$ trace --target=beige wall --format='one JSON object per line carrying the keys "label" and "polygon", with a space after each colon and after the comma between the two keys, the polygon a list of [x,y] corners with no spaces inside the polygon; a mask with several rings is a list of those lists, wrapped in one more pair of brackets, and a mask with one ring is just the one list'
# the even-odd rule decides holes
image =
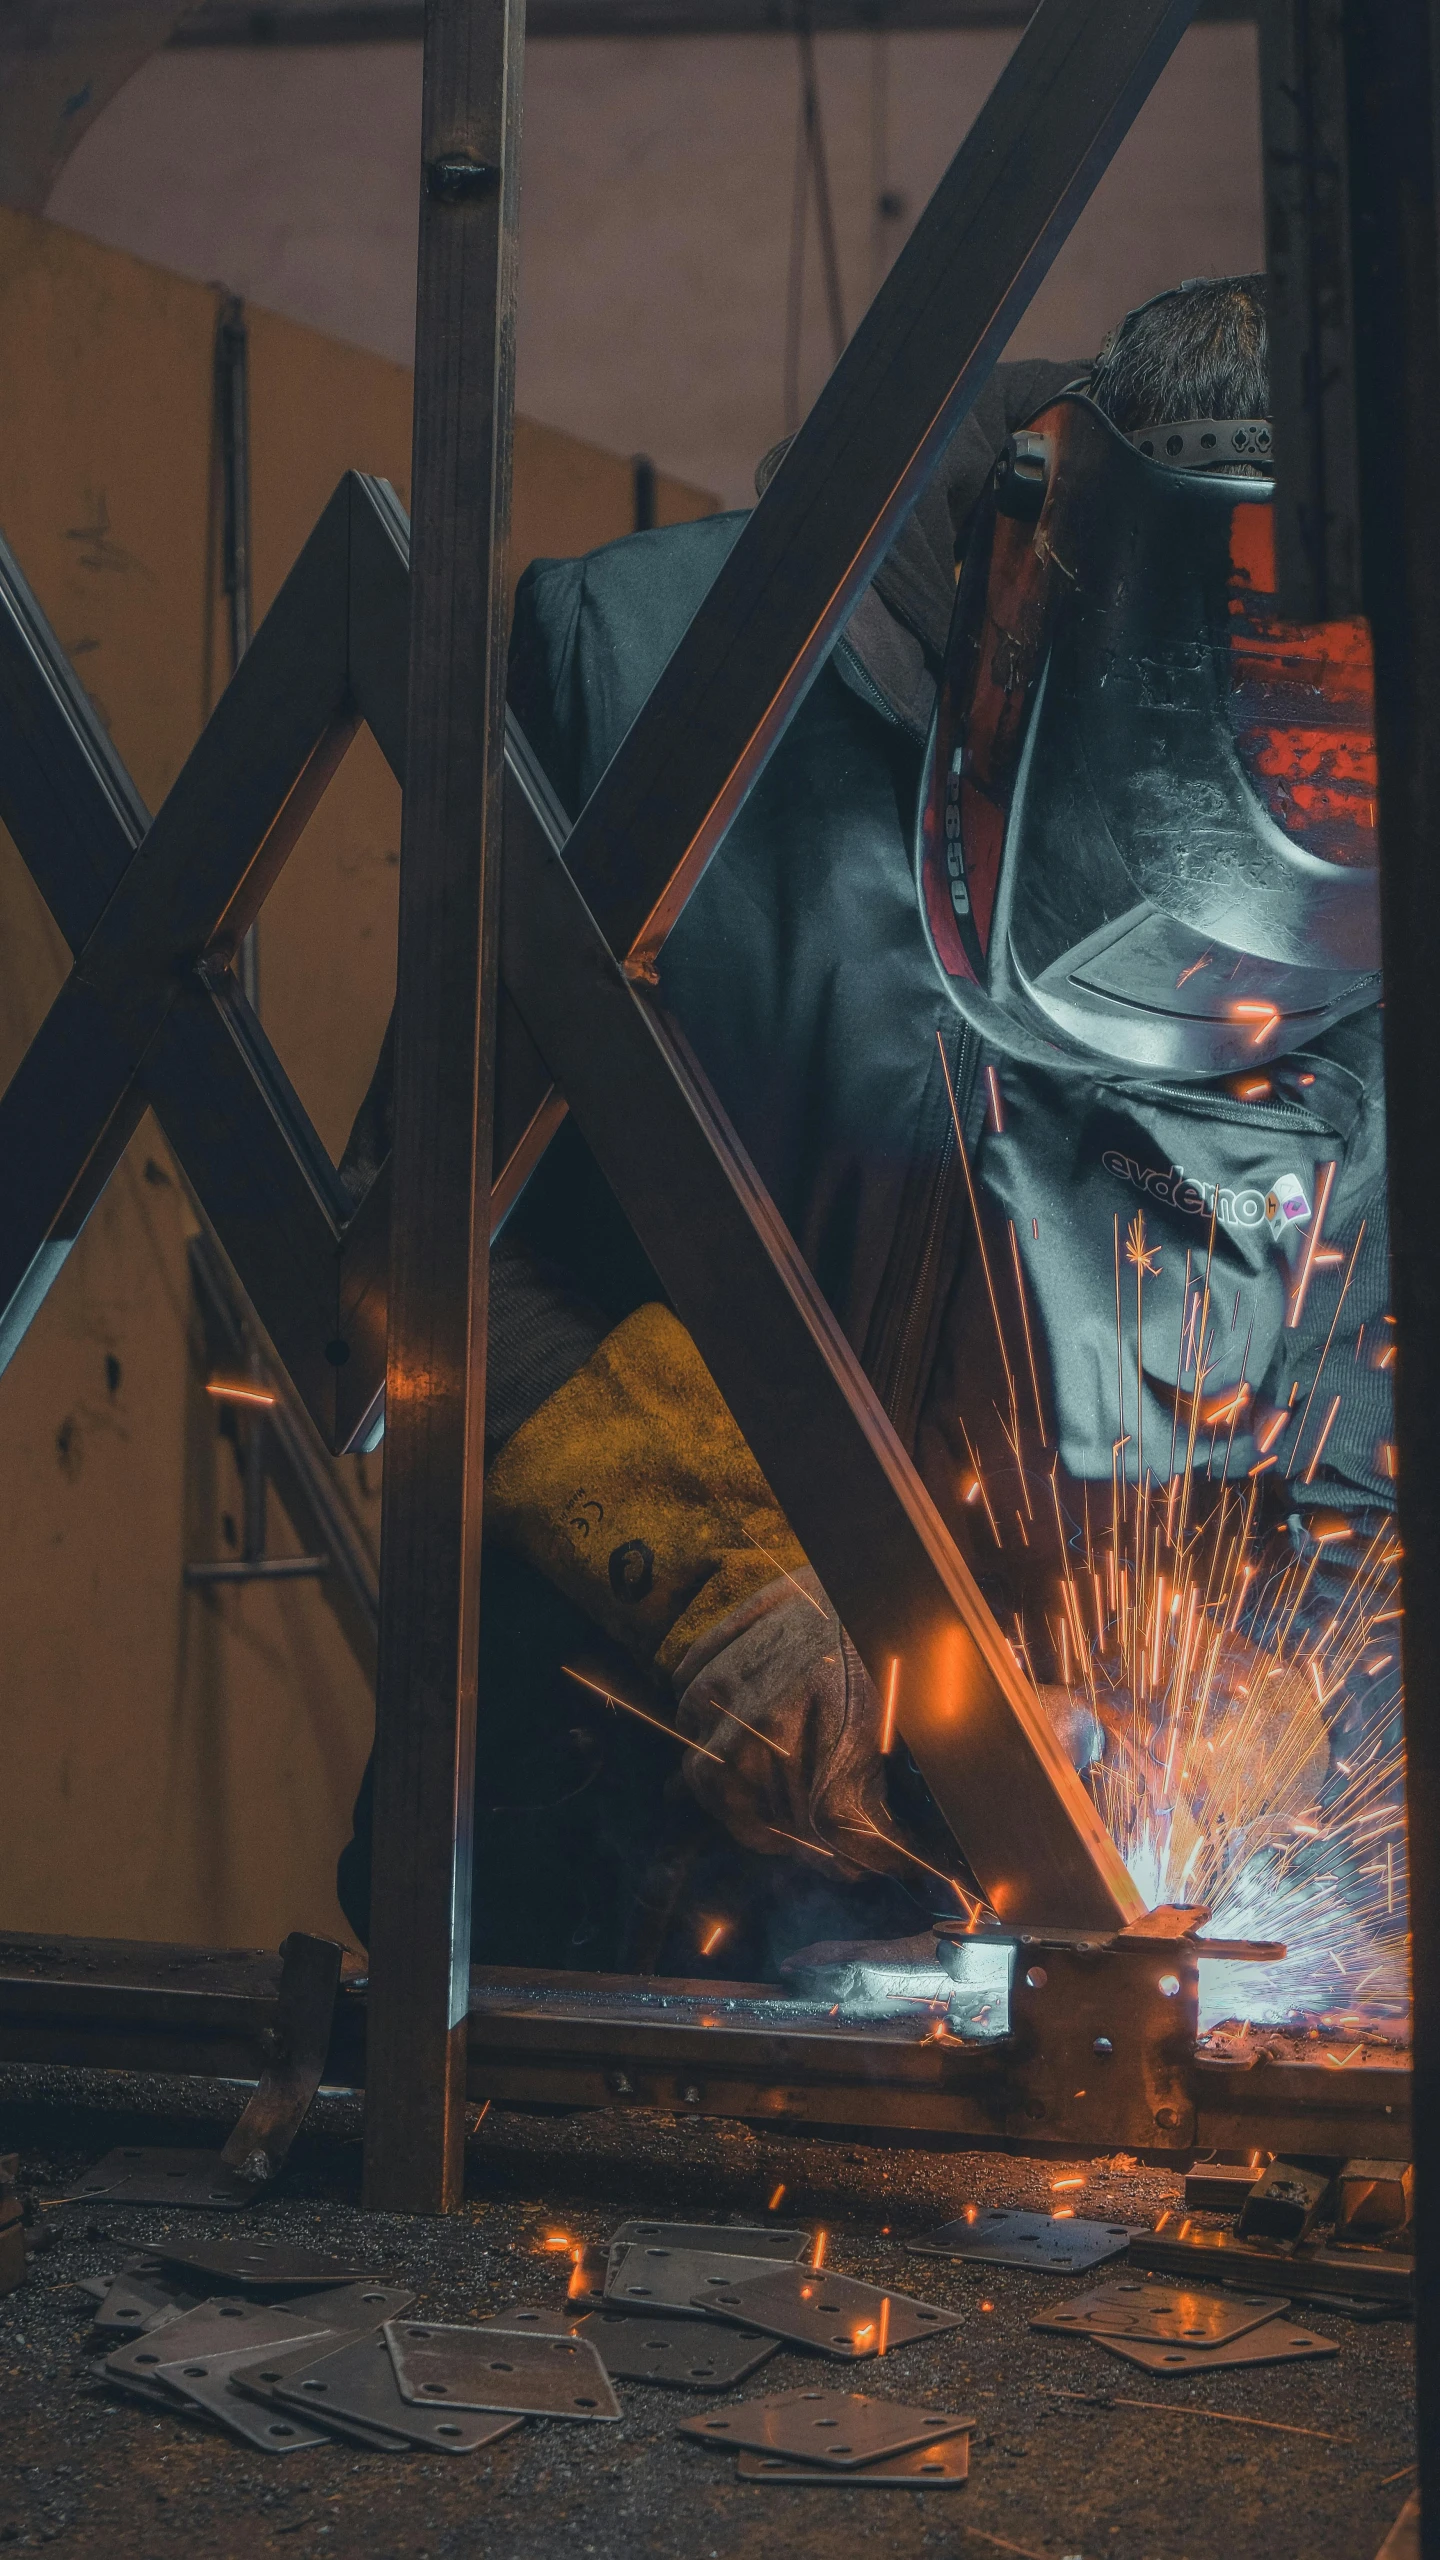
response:
{"label": "beige wall", "polygon": [[[523,410],[622,453],[640,449],[732,503],[746,502],[754,461],[783,430],[782,361],[796,117],[796,48],[782,37],[536,41],[527,48],[518,391]],[[408,362],[413,332],[419,81],[418,47],[163,53],[147,64],[86,133],[49,202],[59,220],[203,278],[216,278],[339,336]],[[1254,268],[1263,262],[1254,27],[1208,23],[1189,30],[1017,333],[1016,352],[1085,356],[1128,305],[1185,275]],[[871,211],[878,174],[900,192],[909,210],[884,228],[881,265],[897,249],[1012,49],[1012,34],[978,30],[929,35],[821,37],[817,47],[849,326],[874,290]],[[812,248],[802,381],[812,398],[828,362]],[[888,134],[883,172],[871,144],[877,120]]]}
{"label": "beige wall", "polygon": [[[240,1484],[197,1358],[184,1247],[194,1219],[157,1126],[146,1120],[0,1388],[0,1926],[272,1945],[292,1925],[340,1931],[332,1874],[370,1734],[371,1699],[320,1590],[310,1582],[186,1593],[183,1561],[226,1554],[224,1516],[238,1517]],[[0,524],[141,789],[155,806],[195,738],[223,662],[216,612],[216,532],[210,422],[214,292],[32,218],[0,211]],[[338,1152],[370,1071],[393,990],[399,795],[367,733],[360,736],[263,913],[263,1017],[328,1145]],[[258,309],[251,312],[255,604],[262,612],[344,467],[355,465],[407,487],[410,387],[404,368]],[[569,552],[629,530],[634,495],[629,463],[522,419],[517,428],[514,568],[537,551]],[[64,947],[9,841],[0,833],[0,1080],[11,1074],[66,966]],[[378,1518],[378,1460],[338,1463],[341,1492],[372,1542]],[[669,482],[660,489],[662,520],[707,511],[705,495]],[[272,1547],[297,1544],[272,1501]]]}

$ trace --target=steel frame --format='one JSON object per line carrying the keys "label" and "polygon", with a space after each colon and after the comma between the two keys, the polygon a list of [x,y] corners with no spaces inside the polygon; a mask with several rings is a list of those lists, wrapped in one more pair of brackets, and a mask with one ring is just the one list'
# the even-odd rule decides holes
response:
{"label": "steel frame", "polygon": [[[1037,1936],[1026,1942],[1024,1971],[1045,1967],[1044,1986],[1018,1985],[1012,2035],[983,2046],[806,2011],[751,1985],[525,1971],[476,1971],[471,1979],[465,2087],[470,2101],[744,2118],[782,2133],[827,2128],[957,2147],[1065,2151],[1122,2147],[1177,2166],[1206,2151],[1410,2159],[1409,2073],[1402,2068],[1208,2060],[1193,2053],[1193,1950],[1162,1940],[1125,1957],[1090,1940]],[[255,2079],[276,2014],[282,1959],[253,1951],[12,1935],[0,1939],[0,2062]],[[323,2075],[328,2087],[366,2086],[368,1990],[357,1960],[347,1958]],[[1113,2069],[1114,2084],[1078,2119],[1071,2092]],[[1163,1968],[1180,1969],[1182,1992],[1156,2004],[1155,1985]],[[1092,2051],[1096,2034],[1108,2034],[1117,2056],[1102,2066]],[[1146,1984],[1126,1985],[1124,1966],[1146,1968]]]}
{"label": "steel frame", "polygon": [[[506,749],[504,919],[494,876],[500,781],[499,617],[505,549],[519,25],[498,1],[430,0],[416,445],[417,579],[409,600],[405,524],[391,492],[351,474],[332,499],[161,811],[150,821],[12,561],[0,561],[2,812],[76,957],[72,974],[1,1102],[0,1360],[10,1357],[145,1106],[152,1105],[224,1252],[327,1446],[358,1446],[376,1426],[389,1316],[389,1414],[377,1786],[377,1914],[367,2015],[370,2200],[442,2207],[457,2195],[464,2088],[770,2111],[769,2090],[804,2090],[800,2121],[893,2122],[927,2135],[1115,2143],[1182,2153],[1258,2121],[1249,2077],[1194,2060],[1193,1947],[1123,1934],[1137,1901],[753,1172],[649,996],[665,935],[944,442],[964,412],[1190,16],[1190,0],[1047,0],[600,787],[570,833],[514,731]],[[1081,2125],[1066,2094],[1075,2057],[1020,1994],[1008,2056],[842,2029],[798,2035],[657,2014],[695,1988],[468,1975],[468,1825],[484,1326],[484,1181],[494,1125],[492,1217],[502,1216],[564,1110],[563,1090],[869,1661],[902,1661],[901,1722],[982,1879],[1012,1923],[1048,1926],[1077,2021],[1119,1991],[1138,2038],[1127,2093]],[[406,786],[396,1217],[387,1169],[355,1209],[236,983],[236,949],[362,717]],[[193,2033],[131,1949],[106,2022],[100,1967],[60,1948],[0,1988],[0,2052],[28,2059],[234,2052],[238,2008]],[[1394,2154],[1395,2074],[1267,2078],[1269,2146],[1363,2117],[1334,2147]],[[1166,1949],[1186,1996],[1162,2015],[1137,1972]],[[233,2000],[255,2004],[253,1960],[210,1954],[209,1972],[252,1968]],[[668,1196],[654,1185],[650,1144],[663,1127]],[[341,1996],[354,2078],[358,1989]]]}

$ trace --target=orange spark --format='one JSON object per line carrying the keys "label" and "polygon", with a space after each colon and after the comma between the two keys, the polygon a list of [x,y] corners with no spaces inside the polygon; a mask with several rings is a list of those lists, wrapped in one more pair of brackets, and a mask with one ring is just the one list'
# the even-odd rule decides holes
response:
{"label": "orange spark", "polygon": [[1252,1036],[1252,1045],[1260,1046],[1282,1020],[1280,1008],[1268,1000],[1237,1000],[1228,1009],[1230,1018],[1242,1022],[1253,1022],[1257,1026]]}
{"label": "orange spark", "polygon": [[1055,2192],[1082,2187],[1088,2182],[1083,2174],[1074,2174],[1052,2180],[1052,2191]]}
{"label": "orange spark", "polygon": [[277,1401],[274,1392],[249,1382],[213,1379],[206,1382],[206,1392],[215,1399],[272,1408]]}
{"label": "orange spark", "polygon": [[811,2268],[818,2270],[823,2266],[827,2241],[827,2232],[822,2229],[817,2232],[812,2250]]}
{"label": "orange spark", "polygon": [[887,2353],[890,2321],[890,2299],[887,2295],[882,2298],[879,2316],[879,2333],[877,2347],[877,2354],[882,2357]]}
{"label": "orange spark", "polygon": [[720,1755],[676,1732],[674,1728],[605,1688],[599,1683],[570,1666],[560,1666],[565,1674],[602,1697],[607,1704],[631,1714],[662,1732],[685,1748],[692,1749],[723,1767],[724,1763]]}
{"label": "orange spark", "polygon": [[700,1945],[700,1954],[707,1957],[714,1951],[728,1930],[729,1924],[722,1919],[715,1922],[711,1925]]}
{"label": "orange spark", "polygon": [[900,1667],[900,1657],[892,1658],[888,1680],[880,1745],[881,1757],[888,1756],[893,1744]]}
{"label": "orange spark", "polygon": [[767,2210],[773,2212],[777,2210],[788,2190],[784,2182],[777,2185],[769,2200]]}

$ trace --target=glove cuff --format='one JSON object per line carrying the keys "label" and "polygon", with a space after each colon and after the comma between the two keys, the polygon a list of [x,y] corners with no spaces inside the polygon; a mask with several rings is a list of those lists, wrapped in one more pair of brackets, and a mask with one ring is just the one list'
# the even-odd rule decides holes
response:
{"label": "glove cuff", "polygon": [[666,1677],[709,1632],[778,1578],[806,1567],[800,1546],[688,1335],[669,1309],[649,1304],[616,1326],[581,1369],[514,1433],[488,1474],[486,1531],[534,1564],[645,1666]]}

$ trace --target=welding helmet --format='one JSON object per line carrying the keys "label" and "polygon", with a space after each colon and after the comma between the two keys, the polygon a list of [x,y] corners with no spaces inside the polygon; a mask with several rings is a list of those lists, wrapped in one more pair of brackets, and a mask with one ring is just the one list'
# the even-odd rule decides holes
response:
{"label": "welding helmet", "polygon": [[1218,462],[1265,463],[1265,422],[1197,420],[1125,436],[1079,391],[1065,393],[1008,443],[965,556],[928,749],[916,851],[921,905],[936,965],[958,1009],[994,1049],[1041,1064],[1104,1064],[1177,1080],[1230,1074],[1294,1048],[1378,997],[1379,929],[1372,673],[1367,626],[1359,619],[1306,627],[1276,618],[1272,480],[1211,474]]}

